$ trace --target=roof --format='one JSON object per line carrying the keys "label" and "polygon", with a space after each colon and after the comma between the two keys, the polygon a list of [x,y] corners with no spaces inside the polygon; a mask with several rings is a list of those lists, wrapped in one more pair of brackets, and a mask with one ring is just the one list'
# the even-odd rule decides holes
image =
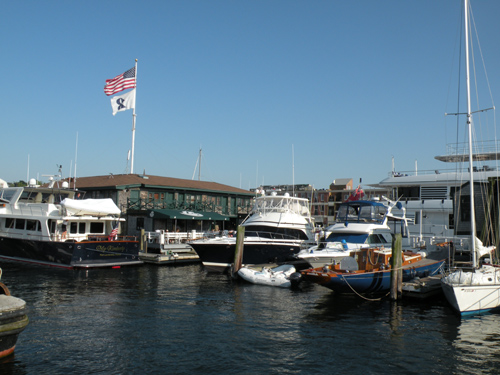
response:
{"label": "roof", "polygon": [[335,179],[332,184],[336,186],[343,186],[347,185],[352,182],[352,178],[341,178],[339,179]]}
{"label": "roof", "polygon": [[[99,176],[77,177],[76,182],[76,188],[82,190],[88,189],[105,188],[109,189],[111,188],[119,190],[127,188],[141,187],[158,188],[168,188],[220,192],[247,195],[253,196],[255,194],[249,191],[214,182],[200,181],[150,175],[129,174],[125,174]],[[70,186],[74,187],[74,182],[70,181]]]}

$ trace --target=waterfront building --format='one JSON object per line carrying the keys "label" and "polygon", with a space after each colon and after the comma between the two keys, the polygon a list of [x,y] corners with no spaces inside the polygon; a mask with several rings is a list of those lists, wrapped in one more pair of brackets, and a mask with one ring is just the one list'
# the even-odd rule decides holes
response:
{"label": "waterfront building", "polygon": [[215,231],[235,228],[248,214],[252,206],[253,192],[214,182],[182,179],[142,174],[122,174],[116,175],[110,174],[102,176],[79,177],[75,180],[71,179],[67,180],[72,188],[75,187],[85,193],[85,198],[111,198],[122,211],[122,216],[127,218],[125,232],[129,235],[139,235],[142,229],[149,231],[163,230],[184,232],[197,231]]}

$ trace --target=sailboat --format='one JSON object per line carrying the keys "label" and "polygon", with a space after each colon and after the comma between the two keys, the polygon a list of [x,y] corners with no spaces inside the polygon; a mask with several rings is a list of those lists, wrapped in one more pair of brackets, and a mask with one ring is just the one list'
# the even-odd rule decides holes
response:
{"label": "sailboat", "polygon": [[443,291],[448,301],[454,309],[462,315],[469,315],[487,312],[500,307],[500,267],[488,264],[479,265],[478,246],[476,234],[474,191],[472,137],[472,118],[470,94],[470,79],[468,29],[469,25],[469,0],[464,0],[465,12],[465,48],[466,62],[467,108],[468,143],[469,151],[470,193],[471,251],[473,268],[470,270],[458,270],[451,273],[441,279],[441,283]]}

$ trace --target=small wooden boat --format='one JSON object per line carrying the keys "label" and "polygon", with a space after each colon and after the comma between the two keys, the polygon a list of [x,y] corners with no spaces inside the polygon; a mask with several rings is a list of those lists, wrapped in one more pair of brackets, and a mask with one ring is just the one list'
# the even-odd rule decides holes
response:
{"label": "small wooden boat", "polygon": [[291,287],[292,283],[289,277],[296,272],[295,266],[286,264],[276,267],[272,268],[264,267],[260,270],[252,268],[244,267],[238,270],[238,275],[245,280],[252,283],[256,284],[274,286],[282,287],[287,288]]}
{"label": "small wooden boat", "polygon": [[[390,291],[391,279],[391,265],[390,260],[392,253],[391,249],[375,248],[361,249],[351,253],[352,261],[348,263],[348,267],[341,263],[335,263],[318,268],[313,268],[301,271],[302,279],[319,284],[339,293],[384,293]],[[421,278],[440,273],[445,264],[445,260],[434,260],[425,258],[420,254],[405,250],[402,254],[402,265],[403,281],[408,281],[417,277]]]}

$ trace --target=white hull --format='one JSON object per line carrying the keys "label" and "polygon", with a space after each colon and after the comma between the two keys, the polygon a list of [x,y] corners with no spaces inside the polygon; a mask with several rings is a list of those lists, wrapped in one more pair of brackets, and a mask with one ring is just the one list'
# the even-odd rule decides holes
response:
{"label": "white hull", "polygon": [[264,266],[261,271],[245,267],[241,268],[238,272],[238,275],[245,280],[252,283],[256,284],[288,288],[291,287],[290,275],[296,271],[294,267],[290,265],[284,265],[270,269]]}
{"label": "white hull", "polygon": [[443,278],[441,283],[443,291],[448,301],[456,311],[463,315],[485,312],[498,308],[500,305],[500,269],[490,266],[484,266],[474,272],[457,271]]}

